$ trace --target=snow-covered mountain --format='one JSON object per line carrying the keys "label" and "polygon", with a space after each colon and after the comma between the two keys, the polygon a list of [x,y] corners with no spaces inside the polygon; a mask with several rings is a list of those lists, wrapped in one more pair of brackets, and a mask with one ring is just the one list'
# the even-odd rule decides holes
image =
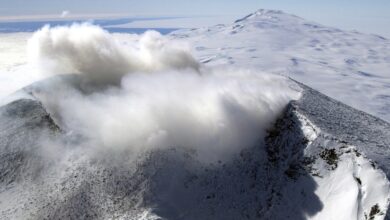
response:
{"label": "snow-covered mountain", "polygon": [[[390,120],[390,77],[387,71],[390,66],[389,41],[379,36],[344,31],[316,24],[279,11],[260,10],[231,24],[191,30],[183,30],[170,34],[171,38],[188,40],[196,46],[196,55],[204,65],[200,66],[187,51],[176,45],[170,46],[162,37],[153,33],[139,40],[138,36],[131,36],[138,47],[129,55],[120,42],[130,42],[128,36],[111,35],[94,26],[84,25],[53,30],[47,28],[35,35],[37,57],[54,57],[76,70],[78,74],[56,76],[25,87],[2,102],[0,108],[0,219],[7,219],[214,219],[264,219],[371,220],[390,219],[389,207],[390,199],[390,124],[378,117]],[[121,78],[120,85],[114,81],[104,84],[104,77],[95,82],[97,72],[105,77],[107,66],[115,68]],[[376,116],[355,109],[335,99],[369,112]],[[273,74],[289,76],[292,80],[267,74],[263,71]],[[239,67],[250,68],[256,72],[233,69]],[[59,38],[64,43],[56,46]],[[219,67],[232,64],[233,68]],[[192,70],[185,69],[189,62]]]}
{"label": "snow-covered mountain", "polygon": [[389,167],[390,124],[332,99],[301,84],[297,85],[303,89],[302,98],[289,104],[275,123],[268,131],[265,142],[243,149],[229,160],[207,163],[200,161],[197,150],[175,147],[150,149],[143,153],[134,155],[131,151],[103,149],[96,152],[83,145],[85,138],[71,133],[64,127],[58,125],[59,118],[47,112],[45,101],[38,98],[44,93],[65,84],[76,88],[82,85],[72,79],[60,78],[48,84],[44,81],[20,91],[17,99],[0,108],[0,158],[0,199],[0,213],[2,219],[214,219],[384,219],[389,203],[390,194]]}
{"label": "snow-covered mountain", "polygon": [[361,110],[368,112],[390,122],[390,41],[380,36],[364,34],[354,31],[346,31],[326,26],[305,20],[299,17],[279,11],[269,10],[259,10],[231,24],[224,24],[197,29],[177,31],[171,34],[175,37],[183,38],[195,46],[195,53],[200,60],[208,65],[229,64],[236,66],[252,67],[264,71],[288,76],[306,84],[336,99]]}

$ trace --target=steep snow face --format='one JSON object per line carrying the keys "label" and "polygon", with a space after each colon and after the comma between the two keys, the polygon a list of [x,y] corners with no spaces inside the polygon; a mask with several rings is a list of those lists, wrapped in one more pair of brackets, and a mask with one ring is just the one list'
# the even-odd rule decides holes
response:
{"label": "steep snow face", "polygon": [[[317,184],[316,194],[322,203],[324,208],[318,213],[311,216],[307,216],[307,219],[383,219],[388,208],[390,196],[390,184],[384,172],[376,167],[374,162],[358,151],[355,146],[349,145],[325,133],[314,127],[310,121],[304,116],[297,114],[303,130],[311,130],[317,133],[317,137],[311,142],[307,146],[304,151],[304,157],[309,158],[310,162],[305,165]],[[306,134],[308,138],[313,137],[311,134]]]}
{"label": "steep snow face", "polygon": [[[382,150],[382,157],[376,155],[375,149],[382,148],[381,142],[375,142],[378,138],[388,144],[389,140],[390,125],[378,119],[341,104],[309,88],[305,87],[302,98],[288,107],[286,112],[277,122],[274,128],[266,139],[268,146],[268,153],[271,169],[270,175],[273,183],[270,190],[271,208],[264,214],[270,219],[381,219],[388,218],[387,212],[390,198],[390,185],[388,179],[388,148]],[[362,135],[359,126],[354,127],[347,115],[351,115],[356,119],[367,122],[365,129],[366,135]],[[303,215],[299,213],[294,213],[294,210],[303,210]],[[364,138],[365,142],[359,142],[360,137]],[[386,126],[376,131],[375,127],[381,127]]]}
{"label": "steep snow face", "polygon": [[[389,218],[388,209],[390,195],[389,174],[388,146],[390,146],[390,125],[379,119],[349,107],[317,92],[301,84],[305,91],[301,99],[293,104],[295,110],[301,123],[306,129],[302,130],[314,131],[317,135],[315,140],[309,143],[305,150],[305,158],[309,158],[305,164],[318,186],[316,193],[326,208],[312,217],[316,219],[378,219]],[[310,132],[303,132],[312,136]],[[345,209],[339,210],[342,205]]]}
{"label": "steep snow face", "polygon": [[212,27],[189,30],[183,30],[172,33],[172,37],[185,38],[192,43],[196,50],[197,57],[204,63],[211,65],[228,64],[236,66],[251,67],[276,74],[287,75],[347,104],[370,113],[390,122],[390,41],[380,36],[364,34],[353,31],[345,31],[310,22],[296,16],[287,14],[280,11],[264,10],[259,10],[229,25],[217,25]]}

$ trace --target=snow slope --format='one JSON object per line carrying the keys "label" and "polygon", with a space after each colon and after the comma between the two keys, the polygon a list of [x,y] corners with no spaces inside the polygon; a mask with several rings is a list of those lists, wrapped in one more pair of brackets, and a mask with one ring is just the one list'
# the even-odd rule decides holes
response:
{"label": "snow slope", "polygon": [[39,71],[34,71],[34,68],[27,64],[27,40],[31,37],[31,33],[13,33],[11,34],[0,34],[0,100],[5,97],[14,92],[34,82],[43,78],[38,72]]}
{"label": "snow slope", "polygon": [[238,66],[250,67],[267,72],[289,76],[349,105],[377,116],[390,122],[390,41],[380,36],[363,34],[355,31],[346,31],[321,25],[280,11],[266,10],[259,10],[229,25],[222,24],[210,27],[188,30],[182,30],[172,33],[172,37],[183,38],[191,42],[195,49],[195,53],[202,62],[210,65],[227,64]]}
{"label": "snow slope", "polygon": [[[388,148],[390,125],[386,122],[338,102],[301,84],[303,95],[299,100],[290,103],[265,138],[265,145],[260,143],[241,150],[229,160],[206,163],[199,160],[197,149],[177,147],[153,148],[139,154],[133,154],[129,151],[104,149],[94,152],[83,144],[86,138],[57,125],[58,118],[48,113],[45,106],[36,94],[48,92],[44,81],[19,92],[24,93],[8,104],[0,108],[0,202],[0,219],[195,219],[335,219],[384,219],[390,197]],[[81,86],[76,81],[65,78],[53,82],[57,83],[70,82],[69,86]]]}
{"label": "snow slope", "polygon": [[[386,211],[389,204],[390,193],[389,176],[389,139],[390,125],[386,122],[338,102],[304,85],[300,84],[304,91],[302,97],[288,106],[285,114],[279,120],[267,139],[268,143],[268,154],[279,171],[279,175],[275,179],[280,181],[279,185],[275,183],[273,191],[281,193],[273,203],[276,208],[272,208],[269,214],[270,218],[287,219],[282,210],[291,210],[291,214],[298,207],[304,207],[308,209],[306,219],[377,219],[390,218]],[[293,198],[298,198],[303,195],[303,199],[295,202]],[[285,204],[297,204],[291,208]],[[295,215],[286,217],[295,219]],[[279,176],[283,176],[281,182]]]}

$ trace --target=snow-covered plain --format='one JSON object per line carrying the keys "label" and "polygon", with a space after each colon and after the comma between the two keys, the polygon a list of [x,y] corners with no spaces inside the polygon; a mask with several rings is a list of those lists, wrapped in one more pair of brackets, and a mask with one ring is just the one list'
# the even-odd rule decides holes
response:
{"label": "snow-covered plain", "polygon": [[0,34],[0,99],[5,97],[11,93],[33,82],[43,78],[43,76],[31,66],[27,64],[27,40],[31,37],[31,33],[12,33],[10,34]]}

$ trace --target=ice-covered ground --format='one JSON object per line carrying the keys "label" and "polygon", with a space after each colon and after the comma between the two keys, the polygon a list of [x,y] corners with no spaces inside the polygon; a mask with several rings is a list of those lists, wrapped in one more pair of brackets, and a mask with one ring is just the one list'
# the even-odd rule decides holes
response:
{"label": "ice-covered ground", "polygon": [[0,99],[17,90],[37,80],[42,79],[39,73],[32,68],[27,65],[27,55],[26,51],[27,41],[30,36],[31,38],[31,33],[12,33],[10,34],[0,34]]}
{"label": "ice-covered ground", "polygon": [[[385,210],[389,206],[390,188],[388,178],[390,174],[389,169],[390,162],[388,146],[390,146],[390,124],[338,102],[305,86],[301,85],[304,90],[303,95],[298,101],[294,101],[290,107],[291,111],[295,113],[301,125],[302,133],[309,141],[303,152],[303,162],[317,185],[315,192],[324,206],[323,210],[313,216],[313,219],[382,219],[386,215],[387,220],[390,216]],[[291,148],[295,148],[292,143]]]}
{"label": "ice-covered ground", "polygon": [[390,41],[380,36],[364,34],[357,32],[345,31],[315,23],[280,11],[262,10],[258,11],[231,24],[214,26],[191,30],[182,30],[172,34],[175,37],[183,38],[191,42],[195,49],[195,53],[202,62],[210,65],[225,64],[249,67],[272,73],[286,75],[306,84],[336,99],[361,110],[368,112],[390,122]]}

